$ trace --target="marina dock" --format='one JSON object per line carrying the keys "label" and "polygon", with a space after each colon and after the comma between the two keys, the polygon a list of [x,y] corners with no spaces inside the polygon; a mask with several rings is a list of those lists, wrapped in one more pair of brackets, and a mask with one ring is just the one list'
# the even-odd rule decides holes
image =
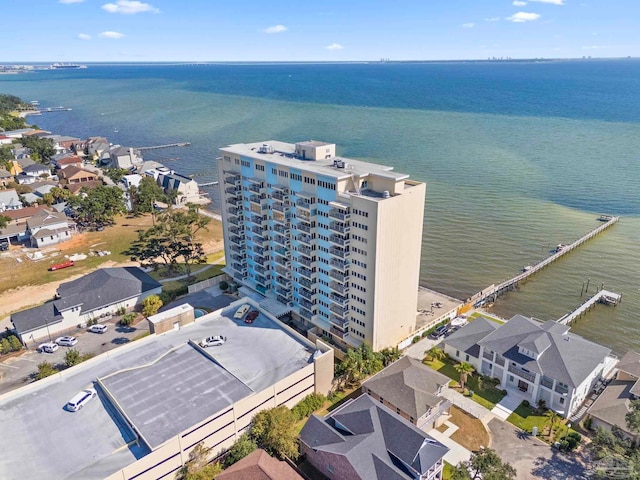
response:
{"label": "marina dock", "polygon": [[578,318],[598,303],[601,303],[609,305],[616,305],[621,301],[622,295],[602,289],[585,301],[585,302],[572,312],[558,319],[557,322],[565,325],[569,325]]}
{"label": "marina dock", "polygon": [[188,142],[177,142],[179,143],[175,143],[160,145],[152,146],[140,147],[136,147],[136,149],[142,151],[149,150],[153,150],[166,148],[179,147],[184,147],[192,145]]}
{"label": "marina dock", "polygon": [[494,302],[499,296],[508,291],[513,289],[521,282],[544,268],[589,240],[612,226],[620,220],[618,216],[602,215],[599,219],[603,224],[584,235],[569,245],[559,245],[552,255],[539,262],[534,265],[525,267],[523,272],[499,284],[489,286],[469,299],[467,303],[477,307],[489,302]]}

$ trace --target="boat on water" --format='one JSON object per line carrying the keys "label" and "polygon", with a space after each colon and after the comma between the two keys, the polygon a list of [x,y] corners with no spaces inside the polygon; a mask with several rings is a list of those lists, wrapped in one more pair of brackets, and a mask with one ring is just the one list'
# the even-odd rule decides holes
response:
{"label": "boat on water", "polygon": [[73,63],[54,63],[49,67],[52,69],[75,69],[88,68],[86,67],[88,66],[79,64]]}
{"label": "boat on water", "polygon": [[524,272],[530,271],[533,267],[530,265],[526,265],[528,266],[524,266],[522,270]]}
{"label": "boat on water", "polygon": [[114,128],[113,131],[115,133],[119,133],[119,130],[116,128]]}
{"label": "boat on water", "polygon": [[561,244],[561,243],[557,245],[555,250],[556,252],[557,253],[562,251],[567,245]]}
{"label": "boat on water", "polygon": [[33,106],[39,106],[40,104],[40,102],[36,100],[34,100],[29,103]]}

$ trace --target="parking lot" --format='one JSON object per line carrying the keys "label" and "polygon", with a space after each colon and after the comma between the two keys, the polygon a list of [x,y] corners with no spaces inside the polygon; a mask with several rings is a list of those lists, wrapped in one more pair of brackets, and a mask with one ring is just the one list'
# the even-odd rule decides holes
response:
{"label": "parking lot", "polygon": [[[64,365],[64,356],[70,347],[61,347],[51,354],[37,352],[34,346],[19,356],[8,358],[0,363],[0,373],[2,377],[0,381],[0,395],[20,387],[32,381],[31,376],[37,369],[38,364],[45,361],[58,365]],[[78,343],[73,348],[84,354],[98,355],[119,346],[130,342],[134,339],[143,335],[149,331],[147,322],[143,320],[134,327],[123,327],[116,325],[114,321],[105,323],[109,329],[103,334],[99,334],[88,332],[84,329],[77,329],[77,331],[65,332],[65,335],[72,335],[78,339]],[[51,337],[54,341],[60,334]]]}

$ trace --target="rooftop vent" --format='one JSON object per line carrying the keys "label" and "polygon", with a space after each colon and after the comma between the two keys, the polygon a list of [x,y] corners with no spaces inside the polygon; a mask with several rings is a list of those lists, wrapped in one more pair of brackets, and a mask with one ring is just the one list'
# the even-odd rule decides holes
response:
{"label": "rooftop vent", "polygon": [[382,194],[382,198],[390,198],[390,194],[388,190],[384,190]]}
{"label": "rooftop vent", "polygon": [[259,149],[259,153],[268,154],[270,154],[274,153],[274,147],[268,144],[263,144]]}
{"label": "rooftop vent", "polygon": [[335,159],[333,163],[333,166],[340,169],[344,169],[346,165],[346,164],[343,160],[339,159]]}

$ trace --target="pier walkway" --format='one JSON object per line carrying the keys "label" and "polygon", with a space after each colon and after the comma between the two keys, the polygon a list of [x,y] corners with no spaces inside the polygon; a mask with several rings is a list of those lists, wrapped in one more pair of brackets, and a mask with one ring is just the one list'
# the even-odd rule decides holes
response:
{"label": "pier walkway", "polygon": [[584,302],[582,305],[572,312],[558,319],[557,322],[565,325],[569,325],[576,319],[582,315],[596,304],[598,303],[602,303],[610,305],[617,305],[621,300],[621,295],[613,292],[608,291],[603,289],[599,291]]}
{"label": "pier walkway", "polygon": [[180,142],[176,143],[168,144],[152,146],[140,147],[136,147],[136,149],[141,151],[150,150],[160,149],[164,148],[181,147],[190,146],[190,142]]}
{"label": "pier walkway", "polygon": [[497,297],[509,290],[513,289],[518,283],[524,280],[573,250],[584,243],[615,224],[619,221],[619,217],[615,216],[604,215],[599,218],[604,223],[581,237],[569,245],[564,245],[558,249],[550,256],[532,266],[521,273],[497,285],[492,285],[471,297],[467,303],[472,304],[476,306],[480,303],[488,301],[494,302]]}

